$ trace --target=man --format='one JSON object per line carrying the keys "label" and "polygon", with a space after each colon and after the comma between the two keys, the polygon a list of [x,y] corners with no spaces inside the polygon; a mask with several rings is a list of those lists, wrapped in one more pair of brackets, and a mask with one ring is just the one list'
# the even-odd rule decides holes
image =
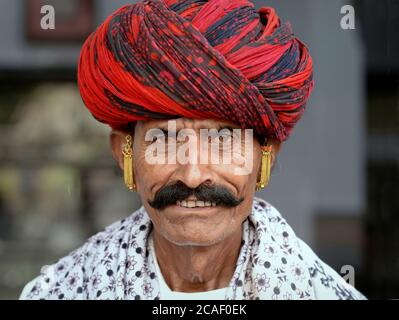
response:
{"label": "man", "polygon": [[26,286],[20,298],[27,299],[361,299],[365,298],[317,257],[309,247],[299,239],[274,207],[260,199],[254,198],[255,191],[266,187],[269,182],[270,172],[282,142],[286,140],[302,114],[313,86],[312,61],[307,49],[293,34],[289,24],[282,25],[273,8],[254,9],[254,5],[246,0],[221,0],[201,1],[153,0],[125,6],[113,14],[88,38],[81,52],[78,75],[79,87],[84,102],[95,118],[111,126],[112,130],[110,137],[113,155],[123,171],[126,186],[140,195],[143,207],[125,219],[112,225],[91,238],[81,247],[51,266],[43,268],[41,275]]}

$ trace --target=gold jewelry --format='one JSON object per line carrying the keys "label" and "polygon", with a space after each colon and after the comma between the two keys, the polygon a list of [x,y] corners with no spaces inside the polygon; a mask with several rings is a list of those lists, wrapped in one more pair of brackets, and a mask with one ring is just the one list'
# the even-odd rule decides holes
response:
{"label": "gold jewelry", "polygon": [[261,146],[262,152],[261,166],[260,179],[257,181],[256,186],[256,191],[259,191],[263,189],[268,185],[270,177],[271,166],[272,152],[272,147],[271,145]]}
{"label": "gold jewelry", "polygon": [[126,143],[124,147],[122,152],[124,156],[124,180],[125,184],[130,191],[136,191],[136,187],[134,179],[133,158],[132,142],[132,138],[130,134],[126,135]]}

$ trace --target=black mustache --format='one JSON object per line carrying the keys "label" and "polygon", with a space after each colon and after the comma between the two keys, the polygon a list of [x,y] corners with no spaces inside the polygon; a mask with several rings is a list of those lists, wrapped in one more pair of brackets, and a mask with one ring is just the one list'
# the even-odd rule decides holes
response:
{"label": "black mustache", "polygon": [[148,200],[148,202],[153,209],[161,210],[171,205],[175,205],[177,201],[181,201],[185,200],[190,196],[195,196],[197,200],[202,201],[213,202],[220,206],[229,207],[237,207],[245,198],[236,198],[229,189],[223,186],[211,185],[205,183],[200,185],[194,189],[190,188],[180,181],[173,184],[164,186],[156,192],[153,200]]}

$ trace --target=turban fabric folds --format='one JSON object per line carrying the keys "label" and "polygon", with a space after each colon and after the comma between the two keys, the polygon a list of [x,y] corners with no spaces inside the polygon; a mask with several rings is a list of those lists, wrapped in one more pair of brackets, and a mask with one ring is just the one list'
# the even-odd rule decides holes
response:
{"label": "turban fabric folds", "polygon": [[123,129],[138,120],[168,119],[182,117],[200,119],[217,119],[233,121],[243,128],[253,128],[259,137],[283,141],[288,138],[292,129],[303,113],[313,85],[312,59],[305,45],[295,37],[289,23],[283,25],[273,8],[267,7],[256,10],[251,2],[244,0],[149,0],[122,7],[110,16],[87,39],[81,51],[78,72],[78,84],[83,101],[96,119],[116,129]]}

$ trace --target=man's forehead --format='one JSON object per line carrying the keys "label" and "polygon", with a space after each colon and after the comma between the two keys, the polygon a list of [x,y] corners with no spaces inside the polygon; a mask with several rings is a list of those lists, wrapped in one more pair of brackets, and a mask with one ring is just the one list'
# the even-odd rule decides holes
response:
{"label": "man's forehead", "polygon": [[241,127],[237,124],[229,121],[214,119],[203,119],[181,118],[177,118],[175,119],[159,120],[139,121],[137,124],[140,129],[148,130],[151,129],[158,128],[166,130],[170,129],[174,129],[179,130],[184,128],[197,129],[217,129],[228,128],[235,129]]}

